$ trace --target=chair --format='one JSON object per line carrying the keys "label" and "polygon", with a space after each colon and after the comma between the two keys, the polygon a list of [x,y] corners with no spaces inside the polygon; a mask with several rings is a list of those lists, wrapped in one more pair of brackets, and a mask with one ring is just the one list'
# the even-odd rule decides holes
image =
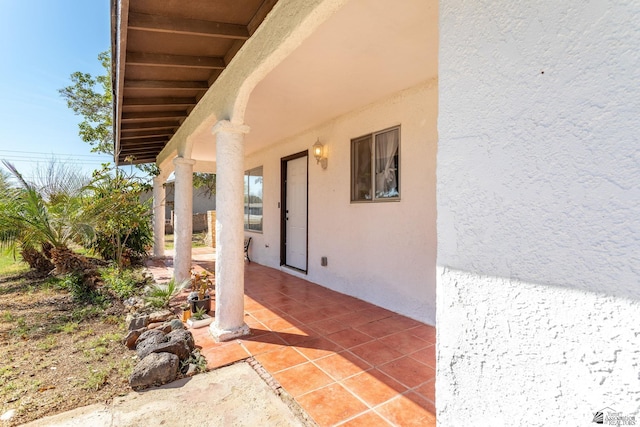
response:
{"label": "chair", "polygon": [[244,251],[245,257],[248,261],[249,263],[251,262],[248,251],[252,238],[250,237],[244,239]]}

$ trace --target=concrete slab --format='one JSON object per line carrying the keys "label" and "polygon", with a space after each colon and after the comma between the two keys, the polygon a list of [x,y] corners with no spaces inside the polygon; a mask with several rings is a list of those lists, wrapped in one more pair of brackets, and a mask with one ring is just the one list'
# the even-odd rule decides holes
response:
{"label": "concrete slab", "polygon": [[101,404],[91,405],[24,424],[30,427],[83,427],[87,426],[98,427],[147,427],[153,425],[178,426],[269,426],[281,426],[301,427],[308,425],[291,410],[259,376],[253,368],[246,363],[240,363],[188,378],[179,380],[161,387],[131,393],[123,397],[115,398],[110,405]]}

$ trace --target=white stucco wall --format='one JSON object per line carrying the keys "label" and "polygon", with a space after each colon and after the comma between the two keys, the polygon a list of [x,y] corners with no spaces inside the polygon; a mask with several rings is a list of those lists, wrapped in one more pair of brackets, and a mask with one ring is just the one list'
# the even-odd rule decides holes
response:
{"label": "white stucco wall", "polygon": [[440,24],[438,151],[438,317],[437,417],[440,425],[504,425],[590,425],[595,411],[608,407],[640,419],[640,142],[638,134],[640,127],[640,3],[632,0],[604,1],[525,2],[452,0],[441,3]]}
{"label": "white stucco wall", "polygon": [[[345,115],[253,155],[246,160],[245,170],[262,165],[264,174],[263,233],[244,232],[248,236],[252,236],[251,257],[253,261],[276,268],[280,268],[280,159],[307,149],[319,138],[328,151],[328,168],[324,171],[309,154],[309,264],[306,279],[431,324],[435,324],[435,271],[436,241],[435,176],[437,97],[437,82],[431,81]],[[350,204],[350,142],[353,138],[401,124],[401,202]],[[328,257],[328,267],[322,267],[319,262],[322,256]]]}

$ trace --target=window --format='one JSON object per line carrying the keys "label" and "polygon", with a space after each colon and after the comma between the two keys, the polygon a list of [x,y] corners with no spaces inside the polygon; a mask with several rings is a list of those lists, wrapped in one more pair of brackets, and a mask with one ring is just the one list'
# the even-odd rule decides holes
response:
{"label": "window", "polygon": [[400,126],[374,133],[351,140],[351,202],[369,202],[395,200],[400,200],[399,183],[399,156]]}
{"label": "window", "polygon": [[261,166],[244,172],[244,229],[246,230],[263,232],[263,223],[262,219],[263,211],[263,167]]}

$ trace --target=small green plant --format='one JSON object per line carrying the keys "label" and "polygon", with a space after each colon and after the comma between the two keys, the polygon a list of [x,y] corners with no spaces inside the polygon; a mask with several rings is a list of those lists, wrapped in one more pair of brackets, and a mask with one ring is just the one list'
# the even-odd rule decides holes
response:
{"label": "small green plant", "polygon": [[85,281],[81,275],[77,274],[67,274],[63,279],[62,286],[70,292],[74,301],[96,305],[103,305],[106,301],[103,295],[100,294],[97,290],[90,287]]}
{"label": "small green plant", "polygon": [[0,318],[2,322],[4,322],[9,323],[14,321],[15,319],[15,318],[11,312],[7,311],[5,311]]}
{"label": "small green plant", "polygon": [[100,271],[106,287],[119,298],[122,300],[132,297],[145,281],[139,270],[125,269],[119,269],[114,266],[105,268]]}
{"label": "small green plant", "polygon": [[96,391],[101,389],[107,382],[109,374],[109,370],[98,370],[94,369],[89,372],[88,377],[82,386],[83,389],[88,390],[94,390]]}
{"label": "small green plant", "polygon": [[57,346],[57,341],[55,336],[48,336],[48,337],[44,339],[37,344],[37,348],[40,350],[46,351],[50,351],[51,350]]}
{"label": "small green plant", "polygon": [[166,284],[156,284],[152,286],[144,300],[154,308],[168,308],[171,299],[181,291],[185,287],[189,284],[189,279],[181,283],[177,284],[174,277]]}
{"label": "small green plant", "polygon": [[79,325],[75,322],[68,322],[66,323],[60,327],[60,332],[63,332],[67,334],[71,334],[77,331]]}
{"label": "small green plant", "polygon": [[206,314],[206,309],[203,307],[197,307],[195,313],[193,313],[193,318],[196,320],[202,320]]}

